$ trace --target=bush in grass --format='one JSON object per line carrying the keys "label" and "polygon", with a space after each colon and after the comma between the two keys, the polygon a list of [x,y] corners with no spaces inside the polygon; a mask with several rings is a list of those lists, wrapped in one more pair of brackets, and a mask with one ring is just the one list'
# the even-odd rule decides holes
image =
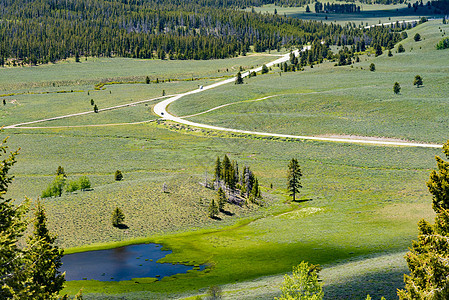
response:
{"label": "bush in grass", "polygon": [[405,50],[402,44],[399,44],[398,47],[398,53],[402,53],[406,51]]}
{"label": "bush in grass", "polygon": [[318,265],[310,265],[306,262],[302,261],[298,266],[293,267],[293,271],[291,276],[287,275],[284,276],[284,281],[281,287],[282,296],[278,298],[277,297],[274,299],[281,300],[299,299],[304,300],[319,300],[323,299],[324,294],[322,289],[322,285],[318,279],[318,274],[321,269]]}
{"label": "bush in grass", "polygon": [[64,175],[57,175],[53,181],[42,193],[42,198],[55,197],[59,197],[61,196],[65,186],[66,182]]}
{"label": "bush in grass", "polygon": [[68,181],[66,187],[66,191],[70,193],[73,192],[74,192],[80,189],[80,187],[78,181]]}
{"label": "bush in grass", "polygon": [[123,179],[123,175],[121,171],[119,170],[118,169],[115,173],[114,177],[115,179],[115,181],[121,181]]}
{"label": "bush in grass", "polygon": [[83,176],[79,178],[79,186],[81,190],[85,190],[91,188],[91,183],[88,177],[87,176]]}
{"label": "bush in grass", "polygon": [[207,295],[208,293],[208,298],[206,299],[222,299],[222,291],[220,287],[218,286],[211,286],[208,290]]}
{"label": "bush in grass", "polygon": [[112,215],[112,224],[114,227],[118,227],[123,224],[123,222],[125,218],[125,216],[121,209],[118,207],[116,207],[113,212]]}
{"label": "bush in grass", "polygon": [[449,37],[447,37],[441,40],[440,41],[436,46],[436,49],[440,50],[447,49],[449,48]]}
{"label": "bush in grass", "polygon": [[369,67],[369,70],[373,72],[375,71],[375,64],[373,63],[371,63]]}

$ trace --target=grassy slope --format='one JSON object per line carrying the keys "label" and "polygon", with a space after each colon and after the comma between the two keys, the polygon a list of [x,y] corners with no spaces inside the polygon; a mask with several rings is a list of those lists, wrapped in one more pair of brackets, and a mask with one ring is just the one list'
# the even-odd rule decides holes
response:
{"label": "grassy slope", "polygon": [[[59,242],[65,247],[78,246],[93,242],[104,243],[142,237],[141,241],[161,242],[175,251],[164,260],[203,263],[209,263],[213,268],[202,273],[196,272],[152,283],[121,282],[117,283],[87,281],[67,283],[67,292],[74,293],[84,286],[84,292],[123,293],[134,292],[143,297],[154,295],[147,291],[168,293],[198,290],[213,284],[222,284],[248,280],[267,275],[287,272],[301,260],[324,264],[330,264],[360,256],[405,250],[416,233],[416,222],[423,217],[431,219],[430,197],[426,191],[425,182],[438,150],[430,149],[365,146],[343,144],[242,138],[185,131],[172,131],[170,126],[154,123],[142,125],[109,127],[100,130],[93,128],[24,130],[7,130],[4,134],[10,135],[11,148],[22,147],[17,165],[13,171],[17,178],[11,187],[11,196],[21,199],[24,194],[35,198],[51,180],[58,165],[64,166],[71,179],[85,173],[92,179],[95,190],[46,200],[50,225],[60,236]],[[214,158],[225,153],[239,161],[241,166],[247,164],[256,172],[265,190],[273,195],[267,206],[255,213],[249,208],[233,208],[235,215],[216,222],[203,217],[207,206],[199,199],[212,197],[209,191],[200,189],[197,182],[203,180],[205,169],[211,175]],[[280,216],[279,213],[293,208],[282,202],[285,197],[285,171],[287,163],[293,157],[298,157],[304,173],[303,197],[312,201],[292,205],[294,210]],[[124,208],[130,228],[127,233],[114,230],[109,223],[109,209],[118,204]],[[125,173],[125,182],[113,182],[113,174],[118,168]],[[176,189],[166,196],[160,191],[163,182]],[[248,217],[266,216],[249,224],[241,219]],[[177,231],[194,230],[192,233],[172,234]],[[238,226],[222,228],[239,220]],[[254,97],[262,94],[254,87]],[[274,190],[268,190],[271,182],[274,186]]]}
{"label": "grassy slope", "polygon": [[[277,71],[271,74],[246,80],[247,84],[233,87],[225,86],[196,95],[187,97],[171,105],[169,109],[178,115],[191,115],[222,104],[235,102],[237,103],[190,119],[197,122],[233,128],[302,135],[344,135],[375,136],[440,143],[444,141],[447,130],[446,125],[449,120],[446,112],[449,107],[447,101],[449,75],[449,68],[446,62],[447,50],[436,50],[435,45],[441,38],[439,27],[449,32],[449,25],[440,25],[441,21],[433,21],[408,31],[409,38],[402,42],[407,52],[399,54],[394,53],[393,57],[388,57],[386,53],[379,57],[362,57],[362,61],[351,66],[335,67],[329,63],[302,72],[284,73],[280,77]],[[413,78],[418,74],[424,78],[424,86],[419,89],[413,86]],[[392,90],[393,84],[398,81],[402,88],[400,95],[395,95]],[[260,98],[269,95],[278,95],[267,100],[252,102],[237,102]],[[420,33],[425,40],[418,42],[413,42],[414,33]],[[376,64],[376,71],[371,73],[368,69],[370,63]]]}
{"label": "grassy slope", "polygon": [[[80,63],[69,61],[35,67],[0,68],[0,95],[13,95],[0,97],[7,102],[6,106],[0,106],[0,118],[2,125],[6,125],[92,110],[91,99],[101,108],[154,98],[162,95],[163,90],[168,94],[184,92],[212,82],[215,77],[230,76],[238,72],[240,66],[248,68],[273,60],[273,56],[265,55],[253,55],[225,60],[197,61],[172,61],[150,60],[137,60],[121,58],[90,58]],[[141,104],[140,110],[135,113],[117,118],[117,114],[110,118],[99,121],[97,117],[89,119],[90,124],[97,122],[132,122],[136,120],[148,119],[148,110]],[[104,90],[94,90],[94,85],[100,83],[109,81],[128,82],[138,82],[134,84],[107,85]],[[190,80],[194,77],[195,81],[179,81],[154,84],[142,84],[147,76],[152,80],[172,79]],[[51,125],[83,124],[75,117],[74,120],[65,120],[46,124]]]}

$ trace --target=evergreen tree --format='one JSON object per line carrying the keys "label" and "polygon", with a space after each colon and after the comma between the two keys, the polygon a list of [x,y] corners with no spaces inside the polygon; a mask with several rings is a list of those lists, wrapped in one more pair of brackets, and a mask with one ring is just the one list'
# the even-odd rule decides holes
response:
{"label": "evergreen tree", "polygon": [[414,41],[417,42],[421,40],[421,37],[419,33],[416,33],[414,37]]}
{"label": "evergreen tree", "polygon": [[393,88],[393,90],[395,94],[399,94],[401,89],[401,87],[399,83],[397,82],[395,82]]}
{"label": "evergreen tree", "polygon": [[292,196],[294,201],[296,200],[296,196],[299,192],[299,188],[303,188],[300,181],[302,174],[298,161],[294,158],[293,157],[288,166],[288,173],[287,186],[289,193],[290,191],[290,196]]}
{"label": "evergreen tree", "polygon": [[0,299],[6,299],[11,298],[13,294],[21,290],[23,286],[23,281],[27,279],[23,275],[24,270],[21,266],[22,262],[23,252],[18,246],[18,239],[22,237],[27,225],[24,219],[28,210],[27,202],[15,206],[13,199],[4,198],[9,186],[14,177],[8,174],[11,167],[15,164],[18,151],[10,152],[6,145],[7,139],[4,139],[0,146],[0,153],[1,157],[0,164]]}
{"label": "evergreen tree", "polygon": [[398,47],[398,53],[402,53],[406,51],[405,50],[402,44],[399,44]]}
{"label": "evergreen tree", "polygon": [[423,81],[420,75],[416,75],[414,79],[413,85],[415,85],[419,88],[422,84],[423,86]]}
{"label": "evergreen tree", "polygon": [[59,175],[64,175],[62,176],[67,177],[65,173],[64,168],[60,166],[58,166],[56,173],[57,177]]}
{"label": "evergreen tree", "polygon": [[118,169],[115,173],[114,177],[115,179],[115,181],[121,181],[123,179],[123,175],[121,171],[119,170]]}
{"label": "evergreen tree", "polygon": [[[397,291],[400,299],[449,299],[449,281],[448,277],[449,271],[449,177],[449,163],[437,156],[436,158],[438,171],[432,171],[427,185],[431,194],[433,195],[433,208],[436,213],[435,224],[431,224],[422,219],[418,224],[418,240],[412,242],[412,247],[405,257],[409,267],[410,275],[404,275],[405,289]],[[449,140],[443,147],[443,151],[449,159]]]}
{"label": "evergreen tree", "polygon": [[263,74],[265,74],[269,72],[269,69],[268,68],[264,63],[261,70],[262,75]]}
{"label": "evergreen tree", "polygon": [[217,199],[216,204],[217,202],[218,206],[219,211],[223,211],[224,207],[227,202],[226,196],[222,188],[220,187],[217,192],[216,201]]}
{"label": "evergreen tree", "polygon": [[235,84],[243,84],[243,79],[241,73],[242,72],[238,72],[237,75],[235,82]]}
{"label": "evergreen tree", "polygon": [[228,156],[226,155],[225,155],[222,162],[222,179],[223,179],[225,184],[229,186],[229,184],[231,180],[231,172],[234,172],[230,170],[233,168],[232,167],[231,162]]}
{"label": "evergreen tree", "polygon": [[112,217],[112,225],[115,227],[119,227],[122,225],[125,218],[125,216],[122,210],[118,207],[117,207],[113,210]]}
{"label": "evergreen tree", "polygon": [[94,106],[94,113],[98,113],[98,108],[96,104]]}
{"label": "evergreen tree", "polygon": [[28,238],[26,252],[26,272],[30,282],[26,285],[28,292],[28,298],[38,300],[59,299],[59,292],[63,289],[63,285],[65,281],[65,275],[60,273],[58,270],[62,265],[61,261],[63,254],[63,250],[54,245],[56,237],[50,233],[47,227],[47,219],[45,214],[45,210],[39,199],[36,205],[34,216],[35,216],[33,235]]}
{"label": "evergreen tree", "polygon": [[369,70],[373,72],[375,71],[375,64],[373,63],[371,63],[369,67]]}
{"label": "evergreen tree", "polygon": [[221,162],[219,157],[217,155],[217,157],[214,170],[214,181],[218,183],[219,180],[222,179],[222,167]]}
{"label": "evergreen tree", "polygon": [[383,54],[382,47],[380,44],[376,44],[374,47],[375,51],[375,56],[379,56]]}
{"label": "evergreen tree", "polygon": [[214,200],[213,198],[209,206],[208,210],[208,214],[210,218],[214,218],[218,215],[219,211],[219,209],[217,205]]}
{"label": "evergreen tree", "polygon": [[145,82],[146,84],[150,84],[150,78],[147,76],[146,75]]}

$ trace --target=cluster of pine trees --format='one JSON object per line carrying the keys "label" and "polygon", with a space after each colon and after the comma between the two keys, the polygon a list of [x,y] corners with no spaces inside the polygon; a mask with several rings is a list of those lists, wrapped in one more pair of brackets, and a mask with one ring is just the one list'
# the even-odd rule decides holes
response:
{"label": "cluster of pine trees", "polygon": [[233,160],[231,161],[227,155],[225,155],[222,161],[217,157],[214,170],[214,187],[218,190],[222,189],[226,193],[228,202],[241,205],[246,201],[252,203],[259,204],[262,199],[261,193],[258,180],[251,170],[249,166],[244,167],[240,174],[238,162]]}
{"label": "cluster of pine trees", "polygon": [[348,4],[328,3],[330,2],[324,3],[324,4],[318,1],[315,4],[315,12],[318,13],[323,13],[321,12],[328,13],[351,13],[360,12],[361,7],[354,4]]}
{"label": "cluster of pine trees", "polygon": [[198,1],[114,0],[33,0],[5,0],[0,3],[0,67],[6,63],[35,64],[53,62],[70,57],[80,58],[90,56],[107,57],[114,56],[140,58],[181,59],[202,59],[225,58],[245,54],[253,45],[256,52],[298,46],[318,40],[328,39],[331,44],[341,41],[349,43],[363,40],[368,46],[379,35],[385,36],[387,40],[396,40],[397,33],[392,29],[380,28],[368,30],[346,26],[301,20],[294,18],[241,11],[234,9],[225,9],[215,6],[234,7],[225,1],[217,3],[211,0]]}

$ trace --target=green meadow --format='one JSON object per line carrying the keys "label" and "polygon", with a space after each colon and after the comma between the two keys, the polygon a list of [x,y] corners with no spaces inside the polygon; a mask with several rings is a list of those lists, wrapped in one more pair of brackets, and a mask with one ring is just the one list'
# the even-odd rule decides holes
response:
{"label": "green meadow", "polygon": [[[255,137],[189,128],[158,119],[151,111],[154,101],[119,109],[35,124],[35,129],[15,128],[3,130],[2,137],[10,136],[8,143],[11,149],[21,148],[17,163],[12,170],[15,179],[8,194],[19,202],[27,195],[34,201],[53,179],[58,166],[63,166],[70,181],[88,175],[93,189],[45,199],[50,229],[58,235],[57,243],[66,249],[66,253],[108,248],[134,243],[157,242],[174,251],[161,261],[208,265],[204,271],[192,271],[156,281],[146,278],[120,282],[68,281],[64,292],[74,295],[82,288],[87,299],[127,299],[192,297],[204,294],[210,285],[222,285],[228,298],[241,299],[270,298],[279,295],[280,276],[303,260],[324,265],[323,274],[327,299],[361,299],[367,296],[395,298],[396,288],[401,288],[404,269],[403,255],[417,234],[417,222],[422,218],[432,220],[431,198],[425,183],[435,166],[434,155],[442,155],[439,149],[364,145]],[[233,104],[189,119],[199,122],[241,129],[305,135],[355,135],[443,143],[447,138],[447,101],[449,74],[446,59],[448,51],[436,51],[434,46],[448,26],[434,20],[408,31],[409,38],[402,42],[407,52],[378,56],[361,54],[361,62],[337,68],[332,61],[300,72],[282,73],[275,67],[266,75],[245,79],[245,85],[227,85],[180,99],[169,107],[170,111],[181,116],[198,113],[225,104]],[[101,108],[160,97],[164,89],[167,95],[184,92],[235,74],[240,66],[246,69],[273,60],[273,56],[263,55],[213,61],[172,61],[116,59],[89,59],[78,64],[72,61],[39,67],[2,69],[0,83],[7,103],[1,109],[3,124],[7,125],[92,110],[90,98]],[[261,183],[264,200],[263,205],[228,205],[218,221],[207,217],[208,206],[215,193],[201,184],[213,180],[213,166],[216,158],[226,154],[241,166],[249,165]],[[299,160],[303,173],[300,201],[291,203],[286,188],[287,163],[294,157]],[[122,208],[128,228],[124,230],[111,227],[111,211],[118,206]],[[144,77],[174,79],[169,82],[144,84]],[[411,83],[418,73],[424,78],[424,86],[417,88]],[[121,82],[96,91],[94,85],[102,82]],[[392,89],[395,80],[402,84],[401,94],[394,95]],[[114,181],[115,170],[123,171],[124,181]],[[418,31],[423,38],[423,42],[414,42],[412,38]],[[376,63],[376,72],[368,71],[369,63]],[[266,100],[254,101],[267,96],[274,96]],[[64,90],[68,93],[49,93]],[[167,193],[161,188],[166,183]]]}
{"label": "green meadow", "polygon": [[[335,67],[332,61],[300,72],[280,73],[275,67],[270,74],[246,79],[244,85],[231,87],[225,86],[199,94],[186,97],[170,106],[172,112],[180,116],[196,114],[221,105],[232,103],[228,106],[189,118],[192,121],[226,127],[267,132],[302,135],[348,135],[392,138],[424,142],[443,143],[447,132],[448,117],[446,113],[449,107],[447,100],[449,75],[449,66],[446,62],[448,51],[436,50],[435,46],[442,36],[440,30],[449,32],[449,25],[441,25],[441,21],[431,21],[408,31],[409,38],[401,42],[406,50],[406,53],[396,53],[397,46],[392,52],[393,56],[389,57],[386,50],[380,57],[362,55],[361,61],[350,66]],[[424,86],[418,88],[412,84],[416,74],[424,78]],[[393,82],[398,82],[401,86],[401,92],[397,95],[393,93]],[[413,37],[418,32],[424,39],[419,42],[414,42]],[[377,68],[374,72],[369,71],[369,66],[373,62]],[[268,95],[273,97],[260,100]]]}

